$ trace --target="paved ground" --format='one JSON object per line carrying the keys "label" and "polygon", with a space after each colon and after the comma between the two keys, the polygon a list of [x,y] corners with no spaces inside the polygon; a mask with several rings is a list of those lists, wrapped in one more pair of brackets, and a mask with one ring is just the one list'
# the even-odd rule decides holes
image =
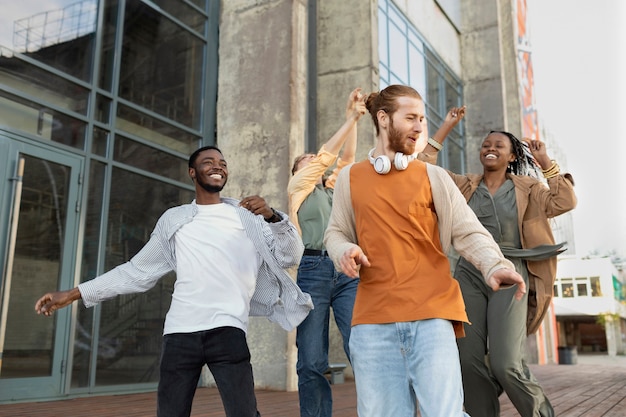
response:
{"label": "paved ground", "polygon": [[[531,369],[544,388],[554,407],[557,417],[626,417],[626,356],[621,356],[612,358],[605,355],[579,355],[577,364],[567,365],[530,365]],[[155,416],[155,393],[103,396],[48,402],[0,405],[0,417],[146,417]],[[290,392],[259,390],[257,394],[259,409],[264,417],[298,417],[298,399],[297,392]],[[200,388],[195,396],[192,417],[225,417],[217,390],[213,388]],[[356,399],[354,383],[348,380],[343,384],[333,385],[334,408],[333,417],[356,417]],[[504,395],[501,399],[502,411],[500,417],[521,417]]]}

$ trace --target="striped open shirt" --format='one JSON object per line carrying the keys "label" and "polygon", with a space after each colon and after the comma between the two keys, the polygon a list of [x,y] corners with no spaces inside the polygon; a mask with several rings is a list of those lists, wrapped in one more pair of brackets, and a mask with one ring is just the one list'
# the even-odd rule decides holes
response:
{"label": "striped open shirt", "polygon": [[[288,331],[294,329],[306,316],[313,307],[310,295],[302,292],[285,269],[299,264],[304,248],[298,232],[285,213],[279,212],[282,219],[279,223],[266,223],[262,216],[253,214],[246,209],[239,207],[239,201],[231,198],[222,198],[222,202],[236,207],[246,233],[253,243],[261,261],[257,276],[256,288],[250,303],[250,315],[266,317]],[[150,289],[167,273],[176,270],[175,244],[173,238],[179,228],[192,221],[198,210],[194,199],[191,203],[169,209],[159,219],[147,243],[132,259],[93,279],[78,286],[85,306],[90,307],[118,295],[144,292]]]}

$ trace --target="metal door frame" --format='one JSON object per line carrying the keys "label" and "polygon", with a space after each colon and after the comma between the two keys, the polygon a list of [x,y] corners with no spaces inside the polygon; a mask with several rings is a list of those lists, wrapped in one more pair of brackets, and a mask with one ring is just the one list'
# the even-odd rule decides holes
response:
{"label": "metal door frame", "polygon": [[[22,154],[70,167],[70,174],[64,234],[59,283],[61,289],[68,289],[75,286],[75,276],[78,248],[78,235],[80,218],[78,210],[80,206],[81,182],[84,166],[84,157],[40,144],[22,141],[11,135],[0,132],[0,271],[1,275],[0,286],[0,309],[4,299],[9,297],[4,287],[11,282],[6,277],[13,208],[16,188],[15,183],[20,180],[17,173],[20,158]],[[69,346],[72,338],[71,325],[72,307],[59,310],[51,317],[38,316],[34,310],[34,299],[32,320],[56,320],[51,374],[47,376],[26,378],[14,378],[0,379],[0,403],[10,401],[23,401],[31,399],[57,398],[66,395],[71,374],[68,370]],[[60,288],[50,288],[49,291],[55,291]],[[27,164],[23,172],[28,172]],[[4,327],[4,323],[0,323],[0,327]]]}

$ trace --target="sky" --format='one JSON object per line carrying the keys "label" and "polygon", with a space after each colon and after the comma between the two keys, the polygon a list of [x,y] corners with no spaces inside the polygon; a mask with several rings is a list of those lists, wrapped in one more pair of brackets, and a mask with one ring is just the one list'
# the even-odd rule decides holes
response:
{"label": "sky", "polygon": [[574,224],[576,255],[583,256],[595,253],[602,255],[614,252],[626,258],[626,125],[626,0],[527,0],[528,24],[530,32],[531,54],[535,84],[535,101],[540,125],[549,131],[565,156],[568,170],[574,177],[578,204],[572,213]]}

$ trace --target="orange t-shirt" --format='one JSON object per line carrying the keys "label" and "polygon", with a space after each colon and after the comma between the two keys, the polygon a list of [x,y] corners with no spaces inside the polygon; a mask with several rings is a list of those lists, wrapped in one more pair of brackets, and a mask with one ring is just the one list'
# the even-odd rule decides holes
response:
{"label": "orange t-shirt", "polygon": [[412,321],[435,318],[447,319],[453,322],[457,336],[464,336],[462,322],[468,322],[464,304],[458,282],[451,276],[449,261],[440,244],[438,222],[425,163],[417,160],[410,163],[404,172],[393,169],[386,175],[377,174],[369,161],[365,160],[353,165],[350,172],[350,186],[352,203],[355,215],[358,244],[369,259],[371,266],[360,268],[360,279],[353,314],[352,324],[376,324]]}

